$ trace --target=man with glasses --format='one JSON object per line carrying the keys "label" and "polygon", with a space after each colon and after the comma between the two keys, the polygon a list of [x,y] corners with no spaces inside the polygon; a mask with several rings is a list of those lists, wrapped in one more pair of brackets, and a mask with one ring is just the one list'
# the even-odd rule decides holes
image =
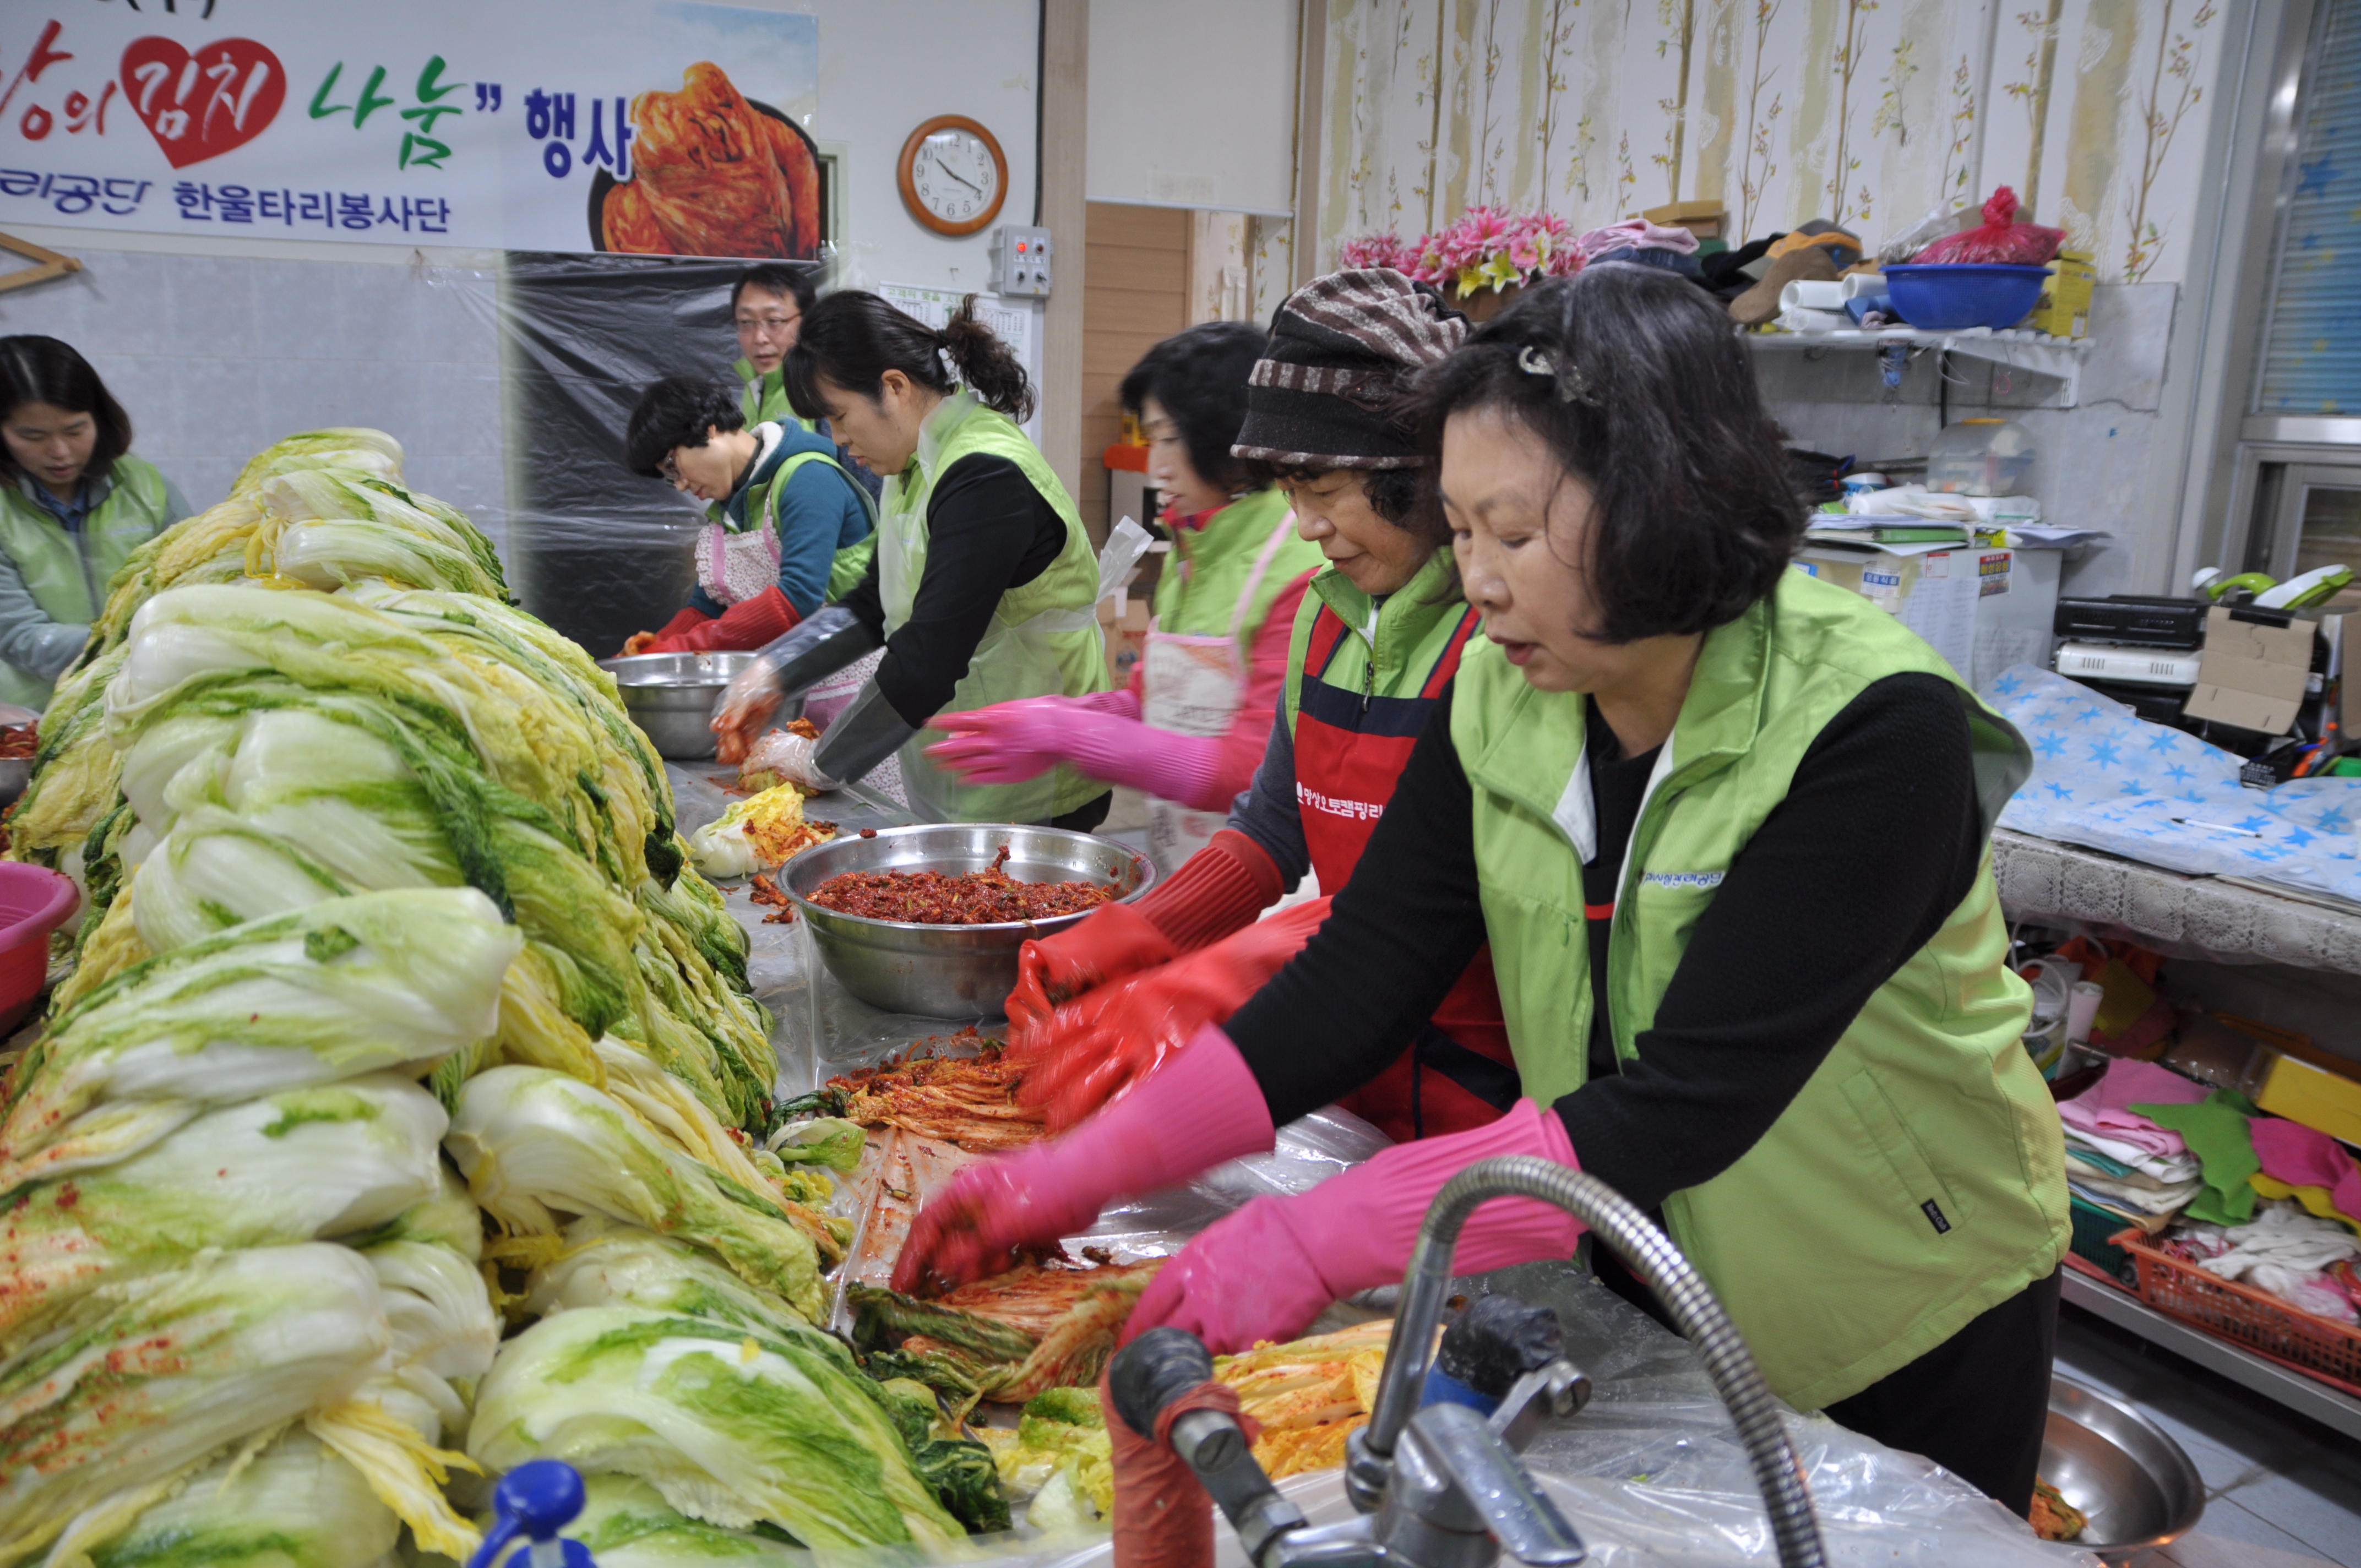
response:
{"label": "man with glasses", "polygon": [[[741,387],[741,404],[746,429],[772,422],[832,438],[824,421],[806,421],[795,412],[783,388],[782,362],[796,341],[804,313],[817,302],[809,269],[766,261],[741,271],[731,291],[731,313],[741,356],[733,367]],[[837,444],[836,460],[874,499],[881,494],[882,479]]]}

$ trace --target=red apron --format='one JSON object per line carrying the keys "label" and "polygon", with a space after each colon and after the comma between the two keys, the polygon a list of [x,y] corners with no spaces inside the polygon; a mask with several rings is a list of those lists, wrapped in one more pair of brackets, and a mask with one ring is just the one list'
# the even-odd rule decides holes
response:
{"label": "red apron", "polygon": [[[1457,669],[1464,647],[1481,618],[1468,608],[1414,698],[1363,695],[1319,680],[1349,631],[1334,609],[1323,605],[1310,630],[1294,738],[1297,802],[1311,861],[1322,887],[1333,894],[1345,885],[1442,692]],[[1400,1141],[1466,1130],[1489,1123],[1513,1105],[1521,1093],[1488,947],[1477,954],[1410,1048],[1378,1078],[1339,1102]]]}

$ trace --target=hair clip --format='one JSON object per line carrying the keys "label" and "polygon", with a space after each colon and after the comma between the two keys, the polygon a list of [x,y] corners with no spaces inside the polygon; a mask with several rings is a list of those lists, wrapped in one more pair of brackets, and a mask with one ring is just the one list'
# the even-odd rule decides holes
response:
{"label": "hair clip", "polygon": [[1579,401],[1591,408],[1600,406],[1600,400],[1592,393],[1588,381],[1578,367],[1569,365],[1562,373],[1550,356],[1538,348],[1528,345],[1521,349],[1518,358],[1519,368],[1525,373],[1549,378],[1554,382],[1557,398],[1562,401]]}

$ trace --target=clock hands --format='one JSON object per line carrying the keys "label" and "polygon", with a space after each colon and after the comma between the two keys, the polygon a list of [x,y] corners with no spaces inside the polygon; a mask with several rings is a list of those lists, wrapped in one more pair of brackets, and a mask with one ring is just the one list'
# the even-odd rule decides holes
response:
{"label": "clock hands", "polygon": [[948,176],[966,186],[981,197],[983,193],[980,186],[951,170],[944,160],[939,150],[932,154],[936,167]]}

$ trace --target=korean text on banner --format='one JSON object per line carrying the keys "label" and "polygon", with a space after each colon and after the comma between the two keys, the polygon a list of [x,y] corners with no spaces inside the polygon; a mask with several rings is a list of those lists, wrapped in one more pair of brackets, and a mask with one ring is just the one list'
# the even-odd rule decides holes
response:
{"label": "korean text on banner", "polygon": [[622,0],[411,0],[400,6],[355,7],[282,0],[141,7],[22,0],[0,9],[0,224],[527,249],[812,259],[826,237],[817,150],[803,126],[814,109],[818,25],[813,16],[679,0],[647,5]]}

